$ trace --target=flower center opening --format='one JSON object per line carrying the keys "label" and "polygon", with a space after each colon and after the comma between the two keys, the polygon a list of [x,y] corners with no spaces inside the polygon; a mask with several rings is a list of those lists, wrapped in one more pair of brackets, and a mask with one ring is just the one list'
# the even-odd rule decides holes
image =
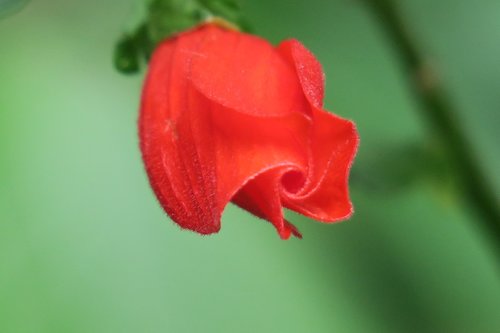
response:
{"label": "flower center opening", "polygon": [[281,181],[283,187],[285,191],[292,194],[296,194],[304,185],[306,180],[304,175],[301,171],[292,170],[283,174]]}

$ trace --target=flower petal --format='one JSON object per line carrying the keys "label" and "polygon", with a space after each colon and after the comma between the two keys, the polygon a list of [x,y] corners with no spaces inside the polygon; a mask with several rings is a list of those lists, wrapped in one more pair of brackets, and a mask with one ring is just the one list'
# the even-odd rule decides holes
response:
{"label": "flower petal", "polygon": [[310,103],[312,111],[312,120],[310,156],[308,164],[308,173],[305,186],[297,193],[284,193],[283,201],[285,206],[309,217],[326,222],[332,222],[347,218],[351,215],[353,210],[348,191],[348,181],[349,171],[359,143],[359,138],[354,123],[322,110],[324,78],[320,63],[315,58],[302,44],[295,40],[288,40],[279,45],[278,50],[287,61],[295,68],[304,93]]}
{"label": "flower petal", "polygon": [[253,115],[266,117],[279,116],[303,110],[306,104],[299,82],[293,68],[283,59],[270,43],[258,37],[229,30],[225,30],[215,26],[208,25],[204,27],[204,37],[198,48],[193,52],[191,72],[191,78],[194,84],[205,96],[222,105],[237,111]]}
{"label": "flower petal", "polygon": [[163,42],[153,55],[143,92],[139,125],[141,150],[150,182],[163,208],[179,226],[205,234],[217,232],[220,228],[220,218],[225,207],[230,200],[254,214],[271,222],[282,238],[287,239],[292,234],[300,238],[298,230],[283,218],[282,205],[320,221],[334,221],[348,217],[352,212],[347,186],[348,173],[358,144],[358,136],[353,123],[322,110],[324,79],[320,64],[309,51],[296,41],[287,41],[274,50],[265,40],[210,25],[205,25]]}
{"label": "flower petal", "polygon": [[[241,109],[235,110],[220,104],[215,95],[200,89],[190,75],[195,72],[192,66],[199,57],[198,51],[206,36],[207,26],[182,34],[161,44],[153,55],[143,92],[139,125],[141,150],[150,182],[162,206],[172,219],[182,227],[206,234],[217,232],[220,228],[220,217],[226,205],[242,187],[264,171],[281,165],[302,166],[307,165],[307,136],[311,121],[298,112],[289,112],[280,116],[266,117]],[[300,104],[305,100],[302,94],[292,97],[290,104]],[[224,68],[212,68],[211,72],[217,77]],[[250,97],[243,98],[251,102]]]}
{"label": "flower petal", "polygon": [[205,234],[216,232],[220,229],[220,215],[216,201],[211,200],[210,194],[216,191],[215,167],[210,147],[210,140],[203,140],[211,137],[211,128],[208,114],[193,111],[209,107],[209,103],[191,87],[185,74],[189,60],[181,51],[197,46],[200,36],[195,34],[190,38],[179,38],[165,42],[158,47],[151,60],[150,67],[143,92],[139,125],[141,150],[150,182],[162,206],[173,219],[183,227]]}
{"label": "flower petal", "polygon": [[295,39],[291,39],[282,42],[277,48],[278,51],[295,70],[305,95],[311,105],[317,108],[323,108],[324,91],[325,79],[323,70],[320,63],[311,52]]}
{"label": "flower petal", "polygon": [[250,180],[235,196],[232,201],[242,208],[263,219],[270,221],[275,227],[282,239],[288,239],[292,234],[298,238],[302,238],[300,232],[290,223],[284,219],[282,205],[280,197],[281,186],[280,182],[283,172],[284,167],[279,167],[267,171]]}

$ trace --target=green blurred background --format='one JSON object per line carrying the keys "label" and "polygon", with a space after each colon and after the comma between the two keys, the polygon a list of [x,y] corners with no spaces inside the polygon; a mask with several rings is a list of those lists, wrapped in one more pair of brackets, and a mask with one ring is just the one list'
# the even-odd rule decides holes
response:
{"label": "green blurred background", "polygon": [[[327,79],[326,107],[356,122],[362,138],[351,185],[356,214],[350,221],[329,226],[289,214],[304,235],[304,240],[280,241],[272,226],[232,206],[225,211],[221,233],[206,238],[180,229],[165,216],[148,185],[138,149],[136,123],[142,75],[126,76],[115,71],[112,62],[113,47],[121,34],[135,27],[144,4],[139,0],[110,1],[33,0],[19,12],[0,19],[0,332],[464,332],[500,332],[500,285],[497,260],[475,216],[455,194],[452,182],[421,176],[415,181],[399,169],[398,152],[429,143],[430,131],[409,88],[397,56],[377,23],[360,0],[245,1],[244,13],[257,33],[275,42],[295,36],[315,53],[324,66]],[[499,127],[500,123],[500,4],[499,0],[400,0],[409,27],[440,72],[481,165],[498,195],[500,187]],[[0,0],[4,10],[11,0]],[[390,174],[398,174],[396,187]]]}

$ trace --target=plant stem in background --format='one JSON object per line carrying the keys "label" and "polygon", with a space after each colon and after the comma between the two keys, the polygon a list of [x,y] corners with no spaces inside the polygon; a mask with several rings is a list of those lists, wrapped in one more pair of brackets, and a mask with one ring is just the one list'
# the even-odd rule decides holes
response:
{"label": "plant stem in background", "polygon": [[399,56],[410,79],[411,88],[422,105],[426,117],[447,153],[457,172],[457,177],[465,199],[478,215],[485,231],[496,246],[496,250],[500,253],[500,213],[499,206],[494,193],[476,160],[453,106],[440,83],[436,79],[435,75],[430,68],[423,53],[412,38],[397,7],[396,2],[391,0],[364,0],[370,9],[377,18]]}

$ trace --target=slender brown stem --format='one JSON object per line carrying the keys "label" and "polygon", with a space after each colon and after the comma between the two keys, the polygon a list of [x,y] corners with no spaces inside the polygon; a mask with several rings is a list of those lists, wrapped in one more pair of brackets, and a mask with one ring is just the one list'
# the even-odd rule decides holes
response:
{"label": "slender brown stem", "polygon": [[396,1],[390,0],[364,0],[378,19],[387,36],[401,59],[404,67],[410,78],[410,86],[423,107],[425,116],[440,140],[456,170],[459,182],[466,202],[473,208],[482,224],[483,229],[496,247],[497,253],[500,253],[500,203],[495,197],[494,192],[477,162],[452,104],[441,85],[435,78],[421,50],[412,38],[396,5]]}

